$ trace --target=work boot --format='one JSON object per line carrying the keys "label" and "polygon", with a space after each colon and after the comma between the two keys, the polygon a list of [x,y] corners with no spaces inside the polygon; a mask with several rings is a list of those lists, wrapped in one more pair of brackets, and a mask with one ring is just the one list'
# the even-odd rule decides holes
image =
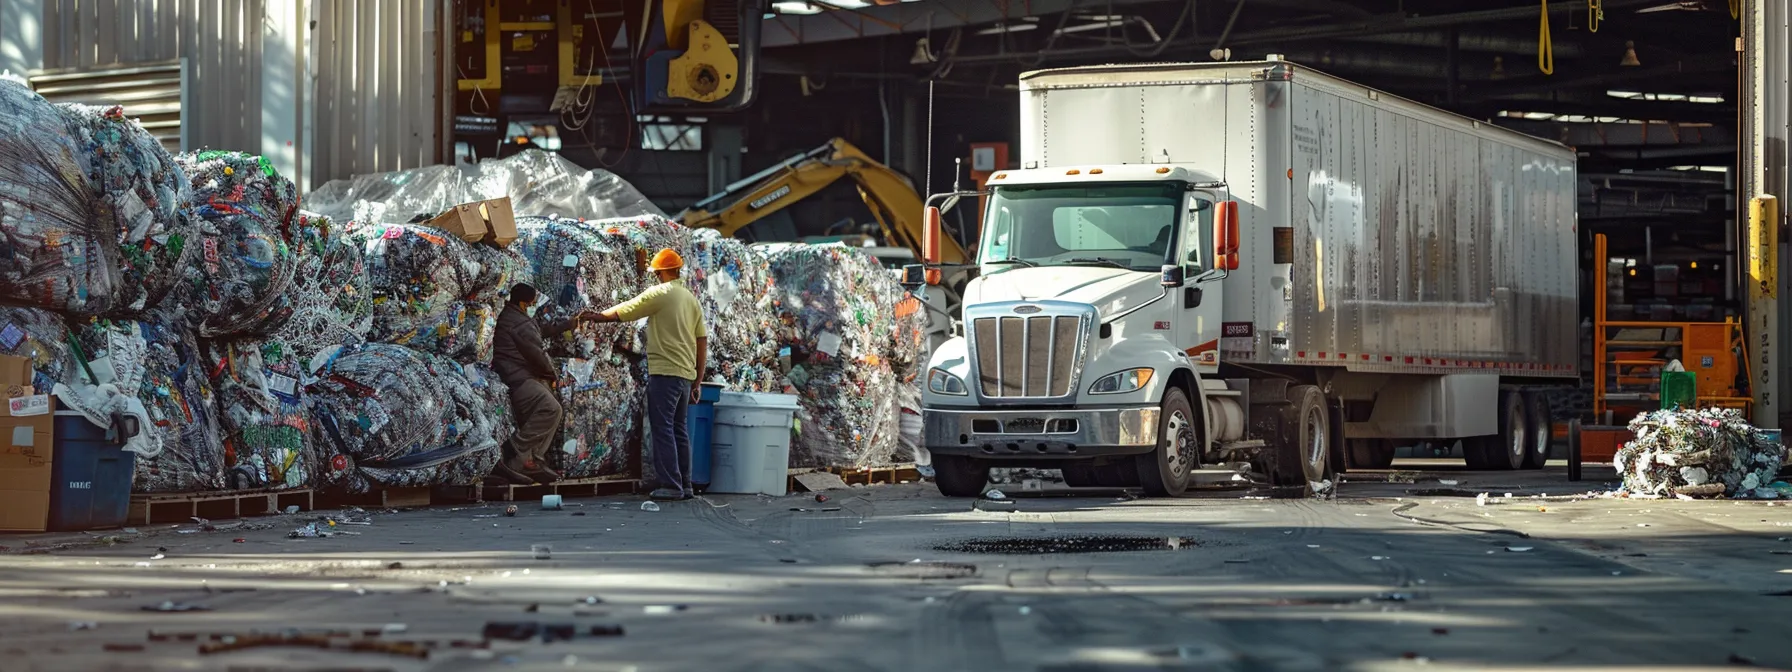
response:
{"label": "work boot", "polygon": [[537,461],[529,461],[524,463],[523,468],[519,471],[535,479],[538,483],[547,484],[557,482],[561,480],[561,475]]}
{"label": "work boot", "polygon": [[673,488],[659,488],[652,491],[649,495],[650,499],[668,501],[681,501],[690,499],[690,495]]}
{"label": "work boot", "polygon": [[535,483],[534,479],[510,467],[505,461],[501,459],[494,467],[491,473],[491,477],[500,480],[509,485],[531,485]]}

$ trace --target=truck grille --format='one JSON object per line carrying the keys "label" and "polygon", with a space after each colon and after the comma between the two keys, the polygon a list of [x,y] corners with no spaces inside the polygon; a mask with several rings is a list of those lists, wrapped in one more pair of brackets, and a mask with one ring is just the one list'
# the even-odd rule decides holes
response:
{"label": "truck grille", "polygon": [[1032,317],[998,317],[978,318],[973,321],[974,343],[981,394],[985,397],[1025,398],[1030,397],[1062,397],[1070,395],[1074,377],[1081,319],[1075,316],[1036,316]]}

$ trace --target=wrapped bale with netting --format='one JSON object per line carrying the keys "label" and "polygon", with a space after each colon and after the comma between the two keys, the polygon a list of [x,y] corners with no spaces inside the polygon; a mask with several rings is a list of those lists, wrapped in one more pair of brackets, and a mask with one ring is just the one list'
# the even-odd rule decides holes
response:
{"label": "wrapped bale with netting", "polygon": [[10,302],[88,316],[126,309],[138,299],[127,286],[115,218],[101,213],[101,201],[90,180],[95,175],[93,159],[80,141],[70,116],[18,82],[0,79],[0,297]]}
{"label": "wrapped bale with netting", "polygon": [[31,360],[33,372],[32,386],[40,393],[51,393],[56,384],[72,382],[74,362],[69,343],[69,330],[65,320],[58,314],[44,309],[0,306],[0,354]]}
{"label": "wrapped bale with netting", "polygon": [[1778,494],[1768,486],[1774,481],[1785,458],[1785,448],[1751,425],[1734,409],[1674,410],[1645,412],[1628,425],[1636,437],[1618,450],[1613,462],[1629,495],[1649,496],[1775,498]]}
{"label": "wrapped bale with netting", "polygon": [[369,341],[409,346],[466,363],[491,361],[490,349],[498,312],[511,284],[528,273],[527,260],[519,253],[465,242],[444,231],[421,225],[372,225],[352,223],[347,237],[361,247],[372,294],[372,315],[367,336]]}
{"label": "wrapped bale with netting", "polygon": [[305,363],[298,353],[281,340],[246,340],[210,341],[202,344],[206,367],[215,395],[225,457],[227,487],[233,490],[302,488],[312,485],[318,464],[313,442],[313,423],[304,402]]}
{"label": "wrapped bale with netting", "polygon": [[161,448],[154,454],[138,456],[133,491],[141,493],[186,493],[225,490],[225,454],[216,409],[216,397],[206,374],[206,364],[193,331],[181,320],[158,309],[142,320],[94,320],[73,327],[77,371],[71,373],[100,387],[135,394],[145,408],[148,424],[143,428]]}
{"label": "wrapped bale with netting", "polygon": [[292,182],[279,174],[264,158],[240,152],[205,151],[177,156],[192,184],[194,239],[188,243],[199,248],[186,256],[188,262],[175,298],[201,337],[262,335],[280,325],[280,316],[289,314],[290,288],[298,265],[291,245],[297,217],[297,192]]}
{"label": "wrapped bale with netting", "polygon": [[277,317],[279,325],[263,324],[257,328],[269,330],[269,341],[282,343],[304,362],[323,349],[364,343],[372,324],[372,292],[361,245],[348,239],[341,226],[327,217],[301,212],[293,244],[296,254],[296,269],[284,315]]}
{"label": "wrapped bale with netting", "polygon": [[499,459],[501,444],[512,432],[507,389],[484,364],[466,364],[397,345],[368,344],[324,353],[326,360],[313,374],[314,381],[306,387],[307,403],[318,428],[316,439],[321,466],[318,481],[327,489],[360,494],[379,486],[396,487],[480,484]]}
{"label": "wrapped bale with netting", "polygon": [[386,173],[370,174],[329,182],[305,197],[308,208],[342,221],[354,220],[377,224],[422,222],[456,205],[504,197],[511,198],[515,212],[526,215],[597,218],[601,219],[665,214],[628,182],[605,170],[581,168],[557,154],[531,150],[503,159],[489,159],[467,166],[433,166]]}
{"label": "wrapped bale with netting", "polygon": [[187,214],[192,197],[188,176],[173,155],[137,122],[126,117],[124,108],[66,104],[59,106],[75,132],[75,140],[89,159],[89,185],[96,196],[96,214],[116,235],[121,283],[112,313],[137,313],[160,304],[174,289],[185,266],[194,227]]}
{"label": "wrapped bale with netting", "polygon": [[739,240],[722,236],[714,229],[700,229],[691,233],[691,253],[687,260],[686,278],[690,289],[696,294],[704,311],[709,347],[709,366],[713,377],[733,390],[751,392],[775,392],[780,390],[778,323],[772,310],[770,261]]}

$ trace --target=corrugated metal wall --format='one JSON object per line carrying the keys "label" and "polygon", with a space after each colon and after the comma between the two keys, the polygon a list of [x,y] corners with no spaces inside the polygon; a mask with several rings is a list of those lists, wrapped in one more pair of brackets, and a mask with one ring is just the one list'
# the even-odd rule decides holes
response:
{"label": "corrugated metal wall", "polygon": [[183,110],[190,150],[203,147],[272,153],[289,144],[310,155],[296,161],[314,184],[355,174],[393,170],[440,163],[445,155],[442,139],[447,81],[442,77],[444,1],[431,0],[0,0],[0,20],[18,24],[20,17],[42,15],[41,63],[34,49],[16,58],[0,52],[0,60],[34,71],[187,60],[190,110]]}
{"label": "corrugated metal wall", "polygon": [[187,59],[189,85],[195,89],[189,100],[192,109],[182,110],[190,149],[209,148],[261,150],[262,24],[264,0],[43,0],[43,68],[62,69]]}
{"label": "corrugated metal wall", "polygon": [[378,2],[313,2],[311,9],[317,28],[313,31],[315,67],[314,173],[318,181],[440,163],[442,158],[443,92],[447,84],[441,77],[443,3],[438,0],[382,0]]}

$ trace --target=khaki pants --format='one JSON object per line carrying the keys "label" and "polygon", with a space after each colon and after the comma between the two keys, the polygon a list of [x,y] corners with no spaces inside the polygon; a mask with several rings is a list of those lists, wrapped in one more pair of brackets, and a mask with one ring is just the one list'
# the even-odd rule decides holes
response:
{"label": "khaki pants", "polygon": [[507,464],[514,470],[522,470],[532,465],[546,467],[548,451],[560,428],[563,414],[563,409],[553,389],[538,380],[531,380],[510,389],[510,397],[515,418],[516,429],[510,441],[516,454],[510,458]]}

